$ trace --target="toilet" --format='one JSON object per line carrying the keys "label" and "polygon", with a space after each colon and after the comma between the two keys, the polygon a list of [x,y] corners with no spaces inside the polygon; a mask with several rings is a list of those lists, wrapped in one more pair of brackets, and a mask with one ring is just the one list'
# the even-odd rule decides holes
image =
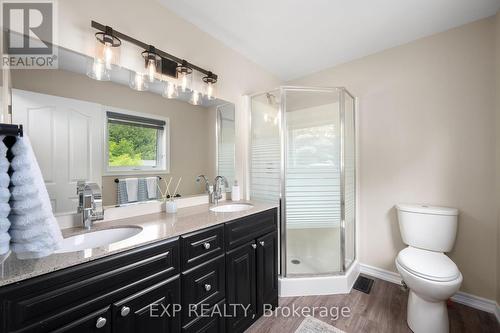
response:
{"label": "toilet", "polygon": [[462,275],[453,261],[444,254],[452,249],[456,238],[458,210],[454,208],[407,204],[396,204],[401,235],[403,242],[409,246],[399,252],[395,262],[402,279],[409,289],[409,294],[407,310],[407,324],[414,333],[445,333],[449,332],[448,314],[446,304],[447,299],[457,292],[462,282]]}

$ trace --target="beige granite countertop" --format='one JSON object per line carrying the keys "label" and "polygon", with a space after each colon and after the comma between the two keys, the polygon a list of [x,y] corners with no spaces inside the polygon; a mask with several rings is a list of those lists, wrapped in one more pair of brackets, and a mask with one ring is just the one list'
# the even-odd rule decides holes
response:
{"label": "beige granite countertop", "polygon": [[[40,259],[20,260],[12,252],[0,265],[0,286],[6,285],[33,277],[93,260],[150,243],[174,237],[194,231],[274,208],[276,205],[251,201],[253,207],[247,211],[235,212],[216,213],[209,210],[209,205],[201,205],[183,208],[179,209],[176,214],[158,213],[104,222],[96,223],[90,232],[104,229],[127,226],[138,226],[143,229],[139,234],[124,240],[104,246],[81,251],[55,254]],[[63,229],[63,236],[67,237],[88,232],[80,228]],[[229,201],[220,205],[233,203]]]}

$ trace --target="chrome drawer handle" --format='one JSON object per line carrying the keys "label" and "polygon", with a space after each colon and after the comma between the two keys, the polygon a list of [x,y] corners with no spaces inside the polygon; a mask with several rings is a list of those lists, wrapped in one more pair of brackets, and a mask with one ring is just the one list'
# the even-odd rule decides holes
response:
{"label": "chrome drawer handle", "polygon": [[251,244],[252,248],[255,249],[257,248],[257,245],[255,244]]}
{"label": "chrome drawer handle", "polygon": [[204,287],[207,292],[211,290],[211,288],[212,288],[210,284],[205,284],[205,286]]}
{"label": "chrome drawer handle", "polygon": [[205,242],[203,245],[205,249],[208,249],[206,250],[210,249],[211,245],[209,242]]}
{"label": "chrome drawer handle", "polygon": [[123,306],[120,311],[120,313],[122,317],[126,317],[130,312],[130,308],[126,306]]}
{"label": "chrome drawer handle", "polygon": [[101,328],[105,326],[107,321],[106,318],[102,317],[99,317],[97,320],[96,324],[96,328]]}
{"label": "chrome drawer handle", "polygon": [[260,241],[260,245],[263,246],[265,246],[265,242],[264,241]]}

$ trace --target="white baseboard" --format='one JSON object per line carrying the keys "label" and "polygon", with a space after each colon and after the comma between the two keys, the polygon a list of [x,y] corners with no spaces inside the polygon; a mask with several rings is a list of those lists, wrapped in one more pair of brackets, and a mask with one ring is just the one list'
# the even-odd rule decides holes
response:
{"label": "white baseboard", "polygon": [[[500,323],[500,311],[499,306],[495,301],[463,292],[458,291],[454,296],[450,297],[453,301],[473,308],[494,314]],[[360,264],[360,273],[371,276],[379,279],[398,284],[401,284],[401,278],[399,273],[387,270],[364,264]]]}

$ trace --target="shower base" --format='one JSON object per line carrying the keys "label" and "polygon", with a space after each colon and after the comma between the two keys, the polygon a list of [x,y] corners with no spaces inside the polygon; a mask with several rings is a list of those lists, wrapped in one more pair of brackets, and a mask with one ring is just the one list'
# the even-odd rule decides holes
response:
{"label": "shower base", "polygon": [[353,285],[360,273],[360,267],[358,262],[354,261],[348,270],[344,274],[338,275],[323,275],[319,276],[311,275],[300,277],[293,277],[279,278],[279,296],[282,297],[301,296],[318,295],[343,294],[349,293]]}

